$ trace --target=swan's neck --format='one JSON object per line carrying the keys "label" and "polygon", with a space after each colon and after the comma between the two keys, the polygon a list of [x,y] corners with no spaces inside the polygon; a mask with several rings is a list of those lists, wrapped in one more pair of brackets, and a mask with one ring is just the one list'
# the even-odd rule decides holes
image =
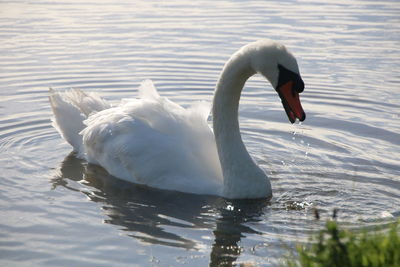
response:
{"label": "swan's neck", "polygon": [[251,67],[250,60],[242,55],[238,55],[231,58],[225,66],[219,79],[215,93],[213,104],[213,127],[219,156],[224,177],[224,196],[231,198],[259,198],[271,196],[271,187],[268,179],[264,173],[255,163],[247,151],[241,138],[238,119],[238,109],[241,92],[247,79],[256,73]]}

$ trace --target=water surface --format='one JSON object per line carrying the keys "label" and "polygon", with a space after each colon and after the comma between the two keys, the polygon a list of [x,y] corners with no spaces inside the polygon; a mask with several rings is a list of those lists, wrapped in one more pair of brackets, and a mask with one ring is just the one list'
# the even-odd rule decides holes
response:
{"label": "water surface", "polygon": [[[284,253],[297,242],[307,241],[309,234],[319,229],[324,223],[314,220],[313,209],[319,209],[323,220],[329,218],[334,208],[339,208],[339,220],[348,227],[359,228],[385,224],[400,217],[400,64],[400,4],[396,1],[248,1],[130,1],[119,3],[110,0],[98,1],[1,1],[0,9],[0,265],[51,265],[78,266],[101,265],[176,266],[190,264],[196,266],[249,263],[265,266],[278,264]],[[152,78],[161,94],[186,107],[197,100],[211,101],[214,87],[220,71],[228,57],[245,43],[266,37],[283,42],[297,57],[306,88],[301,98],[308,117],[302,125],[290,125],[276,93],[263,78],[256,76],[246,84],[240,107],[240,119],[242,134],[249,151],[267,173],[272,181],[274,196],[271,201],[232,201],[217,197],[193,195],[159,190],[134,185],[117,180],[98,167],[77,159],[51,125],[51,112],[48,100],[48,88],[63,89],[73,87],[88,91],[96,91],[116,105],[122,97],[137,96],[137,87],[143,79]]]}

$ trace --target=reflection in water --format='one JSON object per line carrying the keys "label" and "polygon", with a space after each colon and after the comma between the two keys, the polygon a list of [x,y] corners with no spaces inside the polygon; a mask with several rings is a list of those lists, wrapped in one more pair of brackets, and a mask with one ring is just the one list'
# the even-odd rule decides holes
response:
{"label": "reflection in water", "polygon": [[[156,244],[195,250],[199,249],[204,241],[200,237],[197,241],[183,236],[186,230],[207,229],[215,235],[211,250],[210,261],[211,266],[231,265],[236,262],[241,252],[240,242],[241,238],[248,234],[261,234],[247,225],[248,223],[260,221],[264,209],[269,204],[264,200],[231,201],[218,197],[187,194],[172,191],[160,190],[130,183],[112,177],[101,167],[87,163],[70,154],[62,162],[59,175],[52,180],[53,187],[62,186],[68,189],[83,193],[91,200],[102,205],[102,209],[107,216],[105,223],[116,225],[128,235],[148,244]],[[72,181],[79,182],[78,186]]]}
{"label": "reflection in water", "polygon": [[212,249],[210,263],[211,266],[226,266],[234,263],[241,252],[241,248],[238,244],[245,233],[246,234],[262,234],[249,227],[244,224],[260,220],[262,219],[258,219],[262,214],[263,209],[267,204],[267,202],[258,200],[236,200],[231,202],[226,201],[227,205],[222,209],[220,209],[220,217],[217,221],[215,232],[214,230],[215,241]]}

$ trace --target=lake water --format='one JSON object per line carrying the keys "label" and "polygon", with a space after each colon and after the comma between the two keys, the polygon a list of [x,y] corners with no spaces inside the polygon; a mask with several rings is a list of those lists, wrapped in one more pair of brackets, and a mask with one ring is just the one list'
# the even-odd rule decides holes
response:
{"label": "lake water", "polygon": [[[340,222],[351,228],[372,227],[400,219],[400,2],[396,1],[226,1],[113,1],[109,0],[61,1],[2,1],[0,8],[0,265],[80,266],[101,265],[173,266],[186,265],[199,266],[248,263],[264,266],[279,264],[284,254],[298,242],[306,242],[310,234],[320,229],[336,207]],[[232,201],[217,197],[201,196],[150,189],[122,182],[110,176],[100,167],[90,165],[70,155],[71,149],[51,126],[51,111],[48,100],[48,88],[63,89],[74,87],[87,91],[96,91],[114,104],[124,97],[137,96],[137,86],[147,77],[154,81],[161,94],[186,107],[197,100],[211,101],[215,84],[222,67],[231,54],[244,44],[261,38],[268,38],[283,42],[297,57],[306,88],[301,97],[308,118],[302,125],[289,123],[278,96],[263,78],[256,76],[246,84],[240,107],[240,119],[242,134],[249,151],[267,173],[272,181],[274,196],[270,201]],[[314,208],[319,209],[322,221],[315,221]]]}

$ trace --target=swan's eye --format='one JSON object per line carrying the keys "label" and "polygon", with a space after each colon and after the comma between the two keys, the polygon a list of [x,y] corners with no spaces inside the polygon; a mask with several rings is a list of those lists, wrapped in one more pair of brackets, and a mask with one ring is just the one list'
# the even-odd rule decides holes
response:
{"label": "swan's eye", "polygon": [[279,64],[278,63],[279,74],[278,83],[276,89],[289,82],[293,82],[293,87],[292,87],[295,92],[300,93],[304,91],[304,83],[300,75],[294,72],[289,70],[283,66]]}

